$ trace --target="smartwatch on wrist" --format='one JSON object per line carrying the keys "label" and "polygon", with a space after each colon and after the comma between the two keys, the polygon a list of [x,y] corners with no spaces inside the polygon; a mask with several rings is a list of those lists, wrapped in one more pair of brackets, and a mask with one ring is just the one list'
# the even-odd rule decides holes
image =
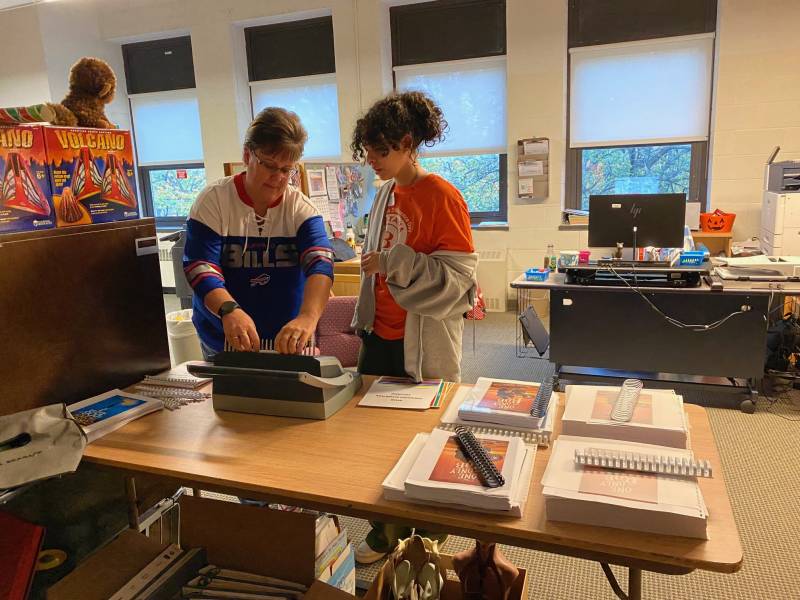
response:
{"label": "smartwatch on wrist", "polygon": [[227,301],[222,303],[217,312],[220,319],[229,314],[240,307],[235,301]]}

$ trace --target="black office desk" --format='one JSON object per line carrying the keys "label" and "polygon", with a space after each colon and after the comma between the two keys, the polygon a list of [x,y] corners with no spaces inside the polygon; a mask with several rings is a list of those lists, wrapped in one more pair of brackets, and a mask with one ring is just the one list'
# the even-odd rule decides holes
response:
{"label": "black office desk", "polygon": [[747,306],[747,312],[733,317],[713,330],[698,332],[676,327],[655,311],[634,291],[624,286],[584,286],[564,283],[564,274],[554,273],[546,282],[530,282],[521,277],[510,284],[516,290],[550,290],[550,360],[555,363],[554,386],[566,380],[634,376],[644,379],[718,386],[723,384],[730,390],[748,394],[739,407],[750,413],[764,366],[768,310],[774,294],[787,292],[731,284],[723,292],[713,292],[705,285],[694,288],[638,288],[663,312],[685,323],[704,324],[720,319]]}

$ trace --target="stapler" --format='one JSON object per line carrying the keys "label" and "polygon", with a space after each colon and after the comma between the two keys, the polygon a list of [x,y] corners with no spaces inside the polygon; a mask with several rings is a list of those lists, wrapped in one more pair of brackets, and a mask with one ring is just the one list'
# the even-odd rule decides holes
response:
{"label": "stapler", "polygon": [[211,377],[213,381],[212,401],[215,409],[258,414],[316,419],[326,419],[343,407],[361,387],[361,376],[357,373],[343,369],[337,358],[328,356],[287,355],[269,351],[252,352],[224,351],[213,356],[210,362],[191,364],[187,366],[190,373],[198,376]]}

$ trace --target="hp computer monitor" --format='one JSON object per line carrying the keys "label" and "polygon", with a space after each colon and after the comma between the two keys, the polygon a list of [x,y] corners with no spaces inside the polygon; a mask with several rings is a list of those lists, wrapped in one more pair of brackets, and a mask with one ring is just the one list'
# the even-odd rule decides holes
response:
{"label": "hp computer monitor", "polygon": [[682,247],[685,221],[686,198],[685,194],[628,194],[624,195],[591,195],[589,199],[589,225],[588,246],[593,247],[615,247],[619,242],[625,247],[645,247],[649,246],[667,248]]}

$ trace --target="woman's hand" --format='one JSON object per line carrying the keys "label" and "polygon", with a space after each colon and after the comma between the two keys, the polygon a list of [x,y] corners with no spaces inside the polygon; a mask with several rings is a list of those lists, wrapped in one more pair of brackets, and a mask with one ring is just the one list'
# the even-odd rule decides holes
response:
{"label": "woman's hand", "polygon": [[365,276],[375,275],[379,273],[380,263],[379,265],[380,252],[369,252],[361,256],[361,269]]}
{"label": "woman's hand", "polygon": [[241,351],[258,351],[260,347],[260,339],[254,322],[250,316],[241,308],[237,308],[222,318],[222,322],[225,338],[229,345],[236,350]]}
{"label": "woman's hand", "polygon": [[298,317],[287,323],[280,331],[275,339],[275,350],[283,354],[298,354],[302,353],[315,330],[318,320],[308,315],[299,314]]}

